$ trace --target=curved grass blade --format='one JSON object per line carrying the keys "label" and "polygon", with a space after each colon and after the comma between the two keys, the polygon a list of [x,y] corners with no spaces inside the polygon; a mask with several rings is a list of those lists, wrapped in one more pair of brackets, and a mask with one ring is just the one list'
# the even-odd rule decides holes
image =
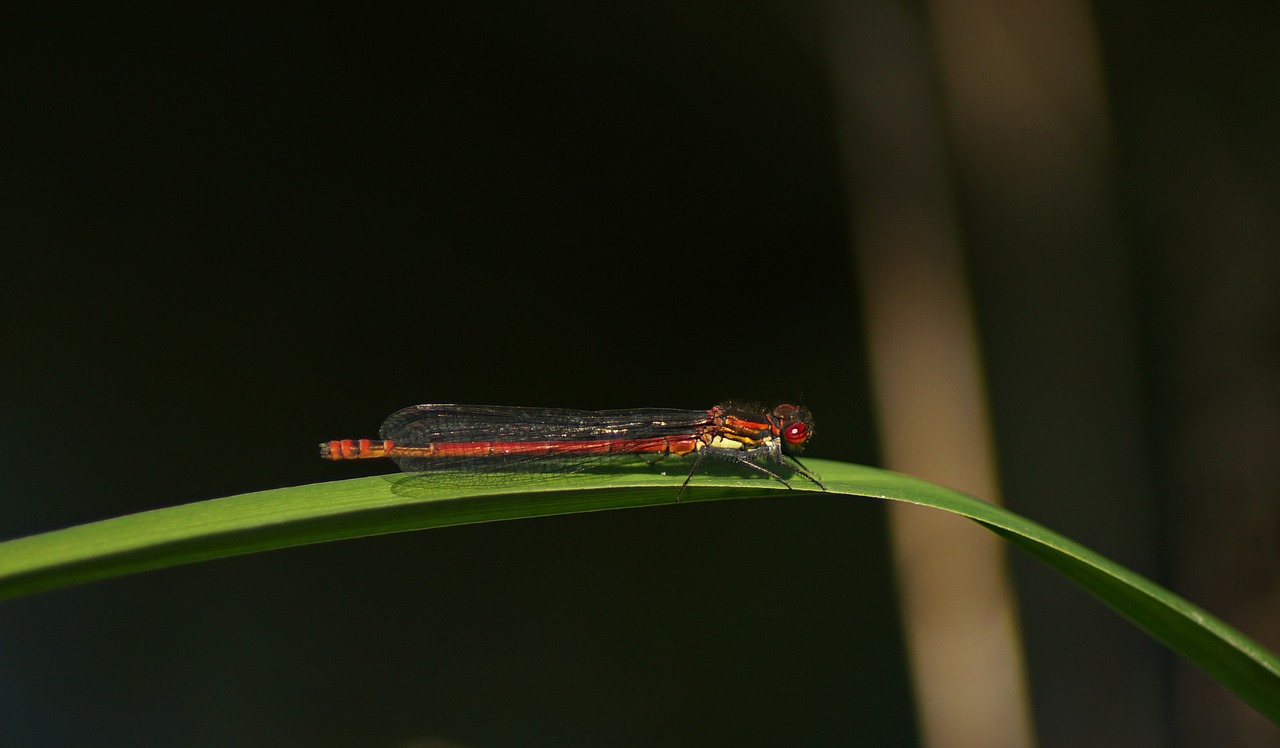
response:
{"label": "curved grass blade", "polygon": [[[0,599],[141,571],[197,561],[324,541],[463,524],[674,503],[683,474],[666,476],[640,471],[605,476],[585,474],[558,476],[534,485],[459,488],[398,484],[374,477],[271,490],[149,511],[0,543]],[[1230,688],[1274,722],[1280,725],[1280,660],[1247,637],[1187,601],[1098,554],[1008,510],[924,481],[880,469],[812,459],[830,494],[884,498],[934,507],[973,519],[1039,557]],[[770,480],[698,474],[683,500],[700,501],[763,496],[796,497]]]}

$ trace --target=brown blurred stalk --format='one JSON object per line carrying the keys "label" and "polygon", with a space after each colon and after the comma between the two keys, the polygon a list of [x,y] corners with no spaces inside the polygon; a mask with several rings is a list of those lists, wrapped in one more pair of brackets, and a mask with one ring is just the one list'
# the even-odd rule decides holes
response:
{"label": "brown blurred stalk", "polygon": [[[857,273],[864,301],[875,400],[886,466],[995,500],[998,493],[981,366],[947,173],[929,53],[922,26],[895,2],[865,2],[835,7],[830,50],[852,201]],[[901,505],[889,509],[906,633],[924,744],[933,748],[1010,748],[1034,745],[1034,741],[1015,606],[999,540],[984,529],[944,514]]]}

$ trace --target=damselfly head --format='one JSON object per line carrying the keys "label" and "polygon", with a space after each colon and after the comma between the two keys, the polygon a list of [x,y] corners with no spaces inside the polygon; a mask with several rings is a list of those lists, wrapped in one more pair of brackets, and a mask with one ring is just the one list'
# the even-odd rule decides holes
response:
{"label": "damselfly head", "polygon": [[774,408],[771,414],[773,423],[782,439],[783,451],[790,454],[801,454],[808,440],[812,437],[814,429],[812,416],[806,407],[783,404]]}

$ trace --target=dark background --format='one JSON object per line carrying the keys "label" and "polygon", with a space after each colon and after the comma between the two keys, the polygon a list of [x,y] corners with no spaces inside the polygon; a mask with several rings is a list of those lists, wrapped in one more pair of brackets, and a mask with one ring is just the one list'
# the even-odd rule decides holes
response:
{"label": "dark background", "polygon": [[[6,133],[0,182],[4,461],[0,533],[8,538],[145,509],[254,490],[353,476],[362,468],[320,462],[316,442],[372,434],[386,413],[420,401],[595,407],[704,407],[729,397],[806,402],[818,416],[814,456],[876,463],[830,83],[808,15],[767,3],[637,4],[482,4],[409,10],[60,9],[7,19],[0,34]],[[470,745],[911,745],[917,740],[879,505],[808,497],[661,508],[449,529],[320,545],[155,572],[6,602],[0,615],[0,736],[11,745],[382,745],[432,735]],[[1019,450],[1037,450],[1056,424],[1033,418],[1038,390],[1016,343],[1041,336],[1018,305],[1033,305],[1067,331],[1089,305],[1088,277],[1040,277],[1057,294],[1031,300],[1004,293],[1040,263],[1033,250],[1012,264],[975,235],[971,267],[1010,506],[1138,568],[1275,648],[1275,621],[1278,271],[1277,67],[1270,5],[1238,5],[1209,17],[1132,4],[1099,16],[1115,131],[1115,199],[1123,230],[1125,319],[1135,331],[1140,450],[1123,458],[1143,477],[1141,553],[1125,557],[1127,539],[1061,503],[1037,507],[1038,486],[1069,494],[1073,477],[1019,468]],[[1231,699],[1053,574],[1017,557],[1015,571],[1027,598],[1029,664],[1044,746],[1069,745],[1073,720],[1091,721],[1090,706],[1070,700],[1107,672],[1058,615],[1083,608],[1111,635],[1151,652],[1145,722],[1098,728],[1122,746],[1195,740],[1178,694],[1207,691],[1200,703],[1231,712]],[[1107,383],[1084,383],[1079,398],[1107,398]]]}

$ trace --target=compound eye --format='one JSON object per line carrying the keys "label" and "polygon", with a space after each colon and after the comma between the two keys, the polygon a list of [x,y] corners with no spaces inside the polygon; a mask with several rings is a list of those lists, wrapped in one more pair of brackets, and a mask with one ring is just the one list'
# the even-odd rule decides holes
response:
{"label": "compound eye", "polygon": [[783,437],[788,444],[795,445],[799,445],[804,443],[808,437],[809,430],[806,424],[802,422],[797,422],[789,425],[783,430]]}

